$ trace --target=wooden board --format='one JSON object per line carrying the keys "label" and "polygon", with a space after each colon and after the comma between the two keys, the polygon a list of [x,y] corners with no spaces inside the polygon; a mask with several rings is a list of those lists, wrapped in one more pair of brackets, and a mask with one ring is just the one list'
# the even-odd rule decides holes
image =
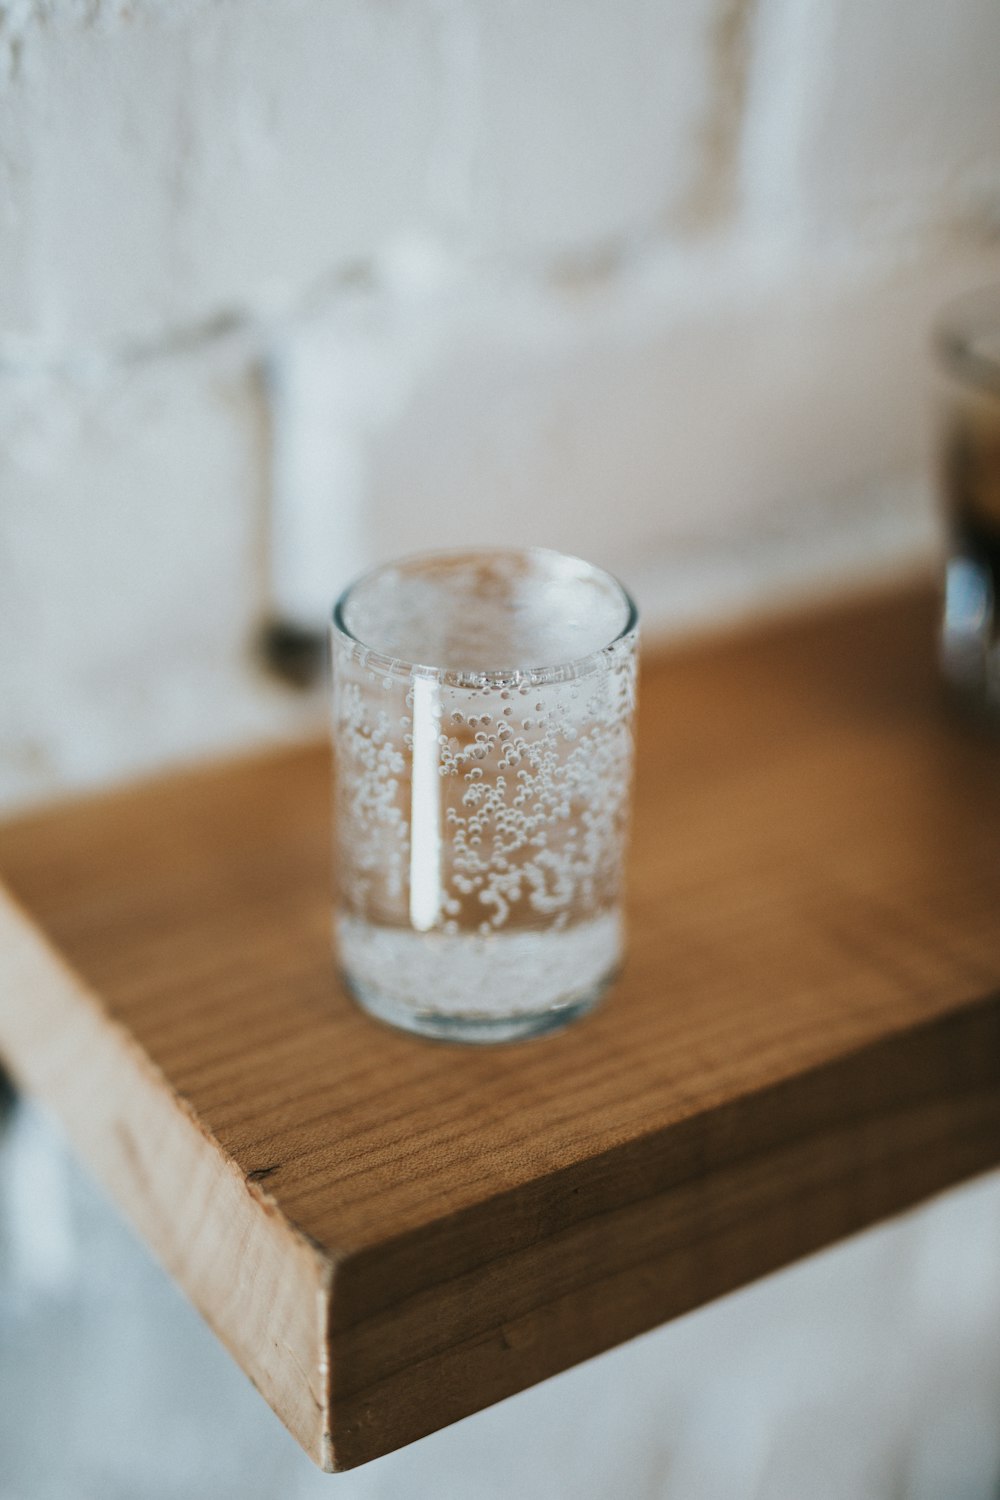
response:
{"label": "wooden board", "polygon": [[521,1045],[461,1050],[396,1034],[359,1014],[336,983],[329,953],[328,756],[315,746],[184,774],[21,819],[0,830],[0,864],[13,897],[0,908],[0,1051],[19,1080],[61,1114],[78,1148],[308,1451],[326,1467],[350,1467],[404,1444],[1000,1161],[1000,749],[949,718],[934,683],[932,599],[913,592],[851,605],[657,658],[644,670],[631,908],[631,954],[624,976],[601,1010],[562,1035]]}

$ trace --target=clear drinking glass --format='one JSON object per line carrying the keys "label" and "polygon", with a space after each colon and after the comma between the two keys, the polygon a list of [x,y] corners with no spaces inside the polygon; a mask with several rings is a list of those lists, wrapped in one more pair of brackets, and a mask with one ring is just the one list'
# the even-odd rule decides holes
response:
{"label": "clear drinking glass", "polygon": [[941,663],[947,681],[960,703],[985,721],[1000,727],[1000,287],[966,295],[945,311],[934,334],[940,374],[940,475],[948,532],[948,552],[940,648]]}
{"label": "clear drinking glass", "polygon": [[623,868],[631,785],[638,628],[636,607],[616,579],[583,561],[543,549],[443,553],[404,560],[365,575],[346,590],[335,608],[333,622],[335,801],[340,891],[336,922],[340,961],[350,989],[366,1011],[407,1030],[465,1041],[501,1041],[560,1028],[593,1006],[620,966]]}

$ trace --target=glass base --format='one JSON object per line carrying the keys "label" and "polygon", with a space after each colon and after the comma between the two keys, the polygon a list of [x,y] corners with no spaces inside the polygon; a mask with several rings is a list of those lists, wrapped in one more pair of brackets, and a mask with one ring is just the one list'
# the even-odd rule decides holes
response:
{"label": "glass base", "polygon": [[559,1030],[592,1008],[618,971],[622,949],[621,919],[615,910],[570,926],[481,933],[422,932],[373,924],[344,912],[339,915],[337,930],[340,961],[348,987],[365,1011],[390,1024],[425,1036],[469,1042],[507,1041]]}
{"label": "glass base", "polygon": [[417,1010],[393,998],[368,989],[354,981],[348,973],[344,977],[351,994],[366,1013],[385,1024],[431,1039],[469,1044],[490,1044],[524,1040],[559,1032],[595,1008],[615,977],[613,971],[582,995],[542,1012],[529,1012],[500,1017],[465,1016]]}

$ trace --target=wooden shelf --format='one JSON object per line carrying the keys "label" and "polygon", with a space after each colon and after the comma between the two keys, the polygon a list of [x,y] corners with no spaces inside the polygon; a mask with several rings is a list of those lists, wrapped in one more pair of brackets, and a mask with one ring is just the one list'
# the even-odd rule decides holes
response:
{"label": "wooden shelf", "polygon": [[0,1050],[17,1078],[62,1117],[77,1147],[307,1450],[325,1467],[351,1467],[419,1437],[998,1162],[1000,1150],[1000,749],[952,722],[939,701],[932,664],[933,601],[911,591],[838,608],[658,658],[643,673],[629,966],[599,1012],[559,1037],[485,1050],[451,1048],[399,1035],[361,1016],[336,984],[329,955],[328,756],[318,745],[185,774],[23,818],[0,829],[0,863],[12,897],[0,904]]}

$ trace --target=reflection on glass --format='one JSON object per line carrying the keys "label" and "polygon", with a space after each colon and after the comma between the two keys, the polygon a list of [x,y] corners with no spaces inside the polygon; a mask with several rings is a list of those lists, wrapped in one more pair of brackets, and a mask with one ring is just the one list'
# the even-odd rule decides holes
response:
{"label": "reflection on glass", "polygon": [[1000,724],[1000,618],[997,601],[1000,582],[1000,288],[967,295],[947,311],[937,330],[935,340],[941,374],[941,483],[948,529],[948,547],[941,639],[941,663],[946,678],[962,704],[991,723]]}

